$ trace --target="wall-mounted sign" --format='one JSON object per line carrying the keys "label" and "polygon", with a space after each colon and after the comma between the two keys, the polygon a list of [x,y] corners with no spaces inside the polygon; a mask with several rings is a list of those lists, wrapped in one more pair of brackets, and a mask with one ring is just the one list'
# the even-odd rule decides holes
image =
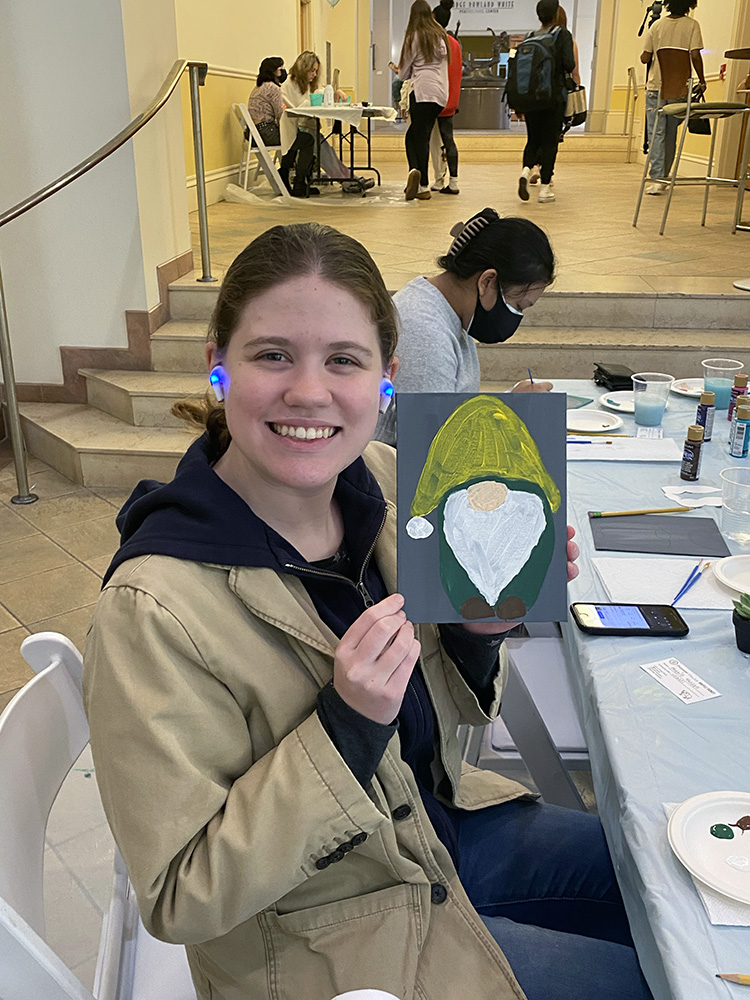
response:
{"label": "wall-mounted sign", "polygon": [[539,22],[536,13],[537,0],[456,0],[452,13],[451,24],[452,28],[460,19],[461,23],[460,34],[482,34],[490,27],[496,32],[504,31],[513,32],[529,31],[538,26]]}

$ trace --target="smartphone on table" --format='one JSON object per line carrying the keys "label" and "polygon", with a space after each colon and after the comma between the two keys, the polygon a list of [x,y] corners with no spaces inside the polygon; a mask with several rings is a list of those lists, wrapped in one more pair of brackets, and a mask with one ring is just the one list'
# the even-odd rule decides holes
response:
{"label": "smartphone on table", "polygon": [[577,627],[588,634],[601,635],[681,637],[688,634],[689,628],[676,609],[669,605],[646,605],[602,603],[575,603],[569,606]]}

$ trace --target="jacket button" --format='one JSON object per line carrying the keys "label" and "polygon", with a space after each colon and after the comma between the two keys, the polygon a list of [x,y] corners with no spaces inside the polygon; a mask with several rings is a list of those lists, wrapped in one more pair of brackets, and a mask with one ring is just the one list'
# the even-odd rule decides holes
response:
{"label": "jacket button", "polygon": [[319,870],[323,870],[327,868],[331,862],[328,856],[319,858],[316,862],[316,868]]}
{"label": "jacket button", "polygon": [[397,807],[392,813],[393,818],[398,821],[407,818],[411,813],[411,808],[408,804],[404,804]]}
{"label": "jacket button", "polygon": [[448,896],[447,889],[440,883],[431,885],[431,902],[435,904],[441,904],[445,902]]}
{"label": "jacket button", "polygon": [[364,832],[360,832],[354,836],[351,840],[351,842],[354,847],[358,847],[366,841],[368,834]]}
{"label": "jacket button", "polygon": [[339,845],[339,850],[343,851],[344,853],[348,853],[354,849],[354,843],[350,840]]}
{"label": "jacket button", "polygon": [[340,848],[339,848],[329,855],[329,859],[330,863],[334,863],[338,862],[344,858],[345,852]]}

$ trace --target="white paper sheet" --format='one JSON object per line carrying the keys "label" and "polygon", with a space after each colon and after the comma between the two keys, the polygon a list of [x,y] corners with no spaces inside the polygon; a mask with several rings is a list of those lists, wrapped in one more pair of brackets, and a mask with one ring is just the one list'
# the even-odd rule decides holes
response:
{"label": "white paper sheet", "polygon": [[571,461],[603,461],[658,462],[682,462],[682,451],[673,439],[615,438],[608,439],[604,438],[601,442],[597,441],[590,444],[576,444],[567,442],[567,458]]}
{"label": "white paper sheet", "polygon": [[675,658],[669,658],[639,665],[642,669],[685,704],[691,704],[718,697],[722,694],[714,688]]}
{"label": "white paper sheet", "polygon": [[[634,604],[671,604],[699,560],[695,557],[632,558],[597,557],[591,559],[610,600],[615,603]],[[693,587],[676,604],[677,609],[703,609],[731,611],[737,595],[719,582],[710,567]]]}

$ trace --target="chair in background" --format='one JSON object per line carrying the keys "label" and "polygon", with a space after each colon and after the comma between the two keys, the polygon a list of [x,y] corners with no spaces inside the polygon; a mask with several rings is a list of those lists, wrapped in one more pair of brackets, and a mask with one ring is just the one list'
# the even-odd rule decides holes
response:
{"label": "chair in background", "polygon": [[39,633],[24,640],[20,651],[37,675],[14,697],[0,717],[0,899],[0,996],[5,1000],[94,1000],[180,1000],[196,1000],[184,948],[154,940],[142,925],[122,859],[116,851],[113,897],[103,925],[92,995],[45,942],[43,879],[45,833],[49,812],[66,775],[88,742],[89,730],[82,703],[82,660],[79,652],[67,638],[55,633]]}
{"label": "chair in background", "polygon": [[[291,195],[282,181],[277,169],[277,165],[281,157],[281,146],[267,146],[263,141],[252,118],[244,104],[232,103],[232,109],[243,131],[243,136],[248,136],[246,152],[244,146],[239,166],[239,181],[246,191],[249,183],[250,159],[253,154],[258,159],[254,179],[255,181],[262,169],[276,195],[291,200]],[[273,152],[274,159],[270,158]]]}
{"label": "chair in background", "polygon": [[585,738],[581,729],[567,674],[567,663],[564,645],[554,625],[554,630],[536,637],[505,640],[509,661],[509,672],[502,698],[500,717],[482,729],[474,729],[465,743],[464,758],[475,766],[509,774],[525,766],[545,802],[585,811],[585,805],[570,775],[569,770],[588,770],[590,766]]}
{"label": "chair in background", "polygon": [[[680,138],[670,178],[661,178],[662,182],[670,185],[659,234],[664,234],[675,188],[679,186],[703,186],[705,190],[701,225],[705,226],[710,188],[714,186],[738,186],[732,233],[736,233],[741,216],[750,155],[750,128],[744,128],[745,141],[741,155],[741,170],[739,179],[716,177],[712,174],[718,127],[713,127],[707,171],[705,176],[678,177],[680,163],[690,122],[720,120],[742,114],[746,124],[750,115],[750,107],[734,102],[695,102],[691,69],[691,56],[689,50],[670,48],[660,48],[657,52],[662,79],[660,98],[668,103],[657,111],[657,118],[668,114],[683,122]],[[646,184],[650,161],[647,156],[642,179],[633,224],[637,224]]]}

